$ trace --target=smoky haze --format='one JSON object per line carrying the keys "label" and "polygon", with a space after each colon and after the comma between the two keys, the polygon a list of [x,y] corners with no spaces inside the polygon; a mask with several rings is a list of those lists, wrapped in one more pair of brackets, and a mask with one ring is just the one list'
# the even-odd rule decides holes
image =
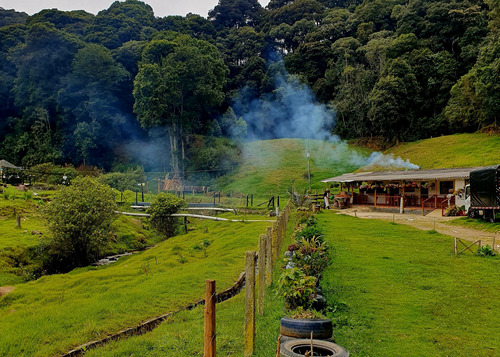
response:
{"label": "smoky haze", "polygon": [[307,85],[300,83],[298,79],[290,75],[281,67],[279,73],[274,79],[275,87],[274,91],[260,98],[252,98],[250,89],[243,89],[236,98],[233,106],[235,113],[247,123],[247,139],[252,140],[261,140],[287,138],[294,138],[320,140],[333,144],[329,157],[333,165],[342,165],[346,159],[352,165],[371,167],[375,166],[390,169],[419,169],[417,165],[391,154],[387,155],[380,152],[373,152],[369,155],[365,156],[354,150],[344,141],[337,136],[332,134],[336,121],[336,114],[332,108],[317,101],[313,92]]}

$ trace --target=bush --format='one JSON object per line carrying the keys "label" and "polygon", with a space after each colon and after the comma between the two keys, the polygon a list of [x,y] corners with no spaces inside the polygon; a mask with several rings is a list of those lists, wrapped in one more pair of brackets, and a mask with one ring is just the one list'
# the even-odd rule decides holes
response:
{"label": "bush", "polygon": [[321,241],[314,237],[309,240],[302,239],[299,250],[296,251],[292,259],[295,267],[303,270],[306,274],[314,277],[319,280],[322,272],[329,264],[329,258],[327,254],[327,248],[326,243],[319,242]]}
{"label": "bush", "polygon": [[[78,174],[75,168],[71,165],[63,167],[49,163],[44,163],[32,167],[26,171],[26,174],[32,176],[35,182],[41,182],[49,184],[49,185],[66,184],[70,183]],[[66,175],[66,180],[62,179]]]}
{"label": "bush", "polygon": [[314,225],[310,226],[308,226],[303,229],[299,232],[297,234],[297,238],[298,240],[305,239],[306,241],[310,241],[313,237],[317,237],[315,238],[322,243],[323,241],[323,234],[321,229]]}
{"label": "bush", "polygon": [[313,299],[316,294],[316,285],[317,279],[311,276],[307,276],[301,269],[295,268],[291,268],[284,271],[279,278],[278,283],[278,295],[284,298],[285,302],[285,307],[291,311],[300,307],[307,309],[311,307],[313,303]]}
{"label": "bush", "polygon": [[101,176],[98,179],[98,181],[111,187],[119,191],[119,192],[123,192],[126,190],[137,191],[138,187],[138,183],[145,182],[146,180],[146,176],[142,168],[138,168],[135,170],[130,170],[124,173],[118,172],[109,173]]}
{"label": "bush", "polygon": [[478,255],[484,257],[491,256],[495,256],[495,253],[492,248],[488,245],[484,246],[482,246],[477,252]]}
{"label": "bush", "polygon": [[171,215],[177,213],[180,209],[186,205],[185,201],[171,194],[159,193],[155,198],[151,205],[146,211],[151,214],[151,224],[155,230],[169,238],[175,235],[179,222],[177,217],[171,217]]}
{"label": "bush", "polygon": [[68,271],[74,267],[85,266],[95,261],[99,258],[111,235],[111,223],[114,222],[116,206],[112,189],[99,183],[94,179],[87,177],[73,179],[73,185],[64,188],[56,194],[45,212],[52,238],[48,241],[48,253],[51,257],[47,263],[50,271]]}

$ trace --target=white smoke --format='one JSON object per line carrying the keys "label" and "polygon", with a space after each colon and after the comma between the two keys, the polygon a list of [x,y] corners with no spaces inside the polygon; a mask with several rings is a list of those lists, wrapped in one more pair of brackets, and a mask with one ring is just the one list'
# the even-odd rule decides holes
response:
{"label": "white smoke", "polygon": [[336,116],[333,109],[323,104],[318,103],[311,89],[288,74],[282,69],[281,73],[275,79],[276,88],[273,93],[261,98],[251,98],[242,91],[233,106],[236,113],[247,123],[248,139],[253,140],[259,140],[285,138],[296,138],[318,140],[322,140],[336,145],[328,158],[332,164],[340,165],[347,164],[359,166],[375,166],[393,169],[416,169],[420,167],[392,154],[386,155],[380,152],[374,152],[367,157],[353,149],[344,141],[337,136],[332,134],[336,121]]}

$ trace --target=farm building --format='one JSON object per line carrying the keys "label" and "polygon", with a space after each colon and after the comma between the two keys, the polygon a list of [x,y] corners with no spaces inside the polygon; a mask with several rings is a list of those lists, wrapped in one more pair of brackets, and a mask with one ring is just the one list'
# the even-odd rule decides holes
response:
{"label": "farm building", "polygon": [[14,165],[7,161],[2,159],[1,161],[0,159],[0,178],[2,181],[2,183],[11,183],[11,181],[15,183],[18,183],[20,177],[20,173],[23,169]]}
{"label": "farm building", "polygon": [[[326,179],[321,181],[328,183],[340,183],[342,194],[337,198],[344,199],[348,197],[350,204],[359,205],[370,205],[378,207],[387,207],[429,210],[440,209],[444,210],[450,205],[462,206],[465,202],[464,189],[469,180],[470,172],[482,167],[473,167],[469,168],[457,168],[424,170],[388,171],[349,173]],[[359,193],[353,190],[358,189]]]}

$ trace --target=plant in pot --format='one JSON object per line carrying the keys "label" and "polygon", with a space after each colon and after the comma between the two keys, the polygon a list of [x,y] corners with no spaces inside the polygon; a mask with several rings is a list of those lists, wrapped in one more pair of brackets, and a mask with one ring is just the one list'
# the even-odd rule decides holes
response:
{"label": "plant in pot", "polygon": [[278,281],[278,295],[284,298],[287,315],[281,319],[280,326],[280,333],[285,336],[297,338],[310,338],[312,332],[314,337],[318,339],[329,339],[332,335],[332,325],[331,320],[325,318],[319,313],[311,309],[316,295],[316,288],[317,278],[315,277],[306,275],[302,269],[294,267],[290,269],[286,269],[281,275]]}

